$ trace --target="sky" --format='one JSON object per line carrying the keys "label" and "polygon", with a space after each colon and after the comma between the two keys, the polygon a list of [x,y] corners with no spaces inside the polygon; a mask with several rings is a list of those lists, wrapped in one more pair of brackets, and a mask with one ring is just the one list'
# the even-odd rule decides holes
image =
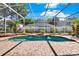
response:
{"label": "sky", "polygon": [[[63,4],[65,3],[53,3],[51,4],[50,2],[48,9],[46,13],[46,15],[44,15],[45,13],[46,7],[47,9],[48,4],[40,3],[32,3],[30,4],[26,4],[27,8],[27,9],[29,13],[27,17],[28,18],[54,18],[52,17],[56,15],[56,13],[57,13],[64,8],[67,4],[68,3]],[[70,5],[60,13],[56,16],[62,18],[63,17],[64,18],[78,11],[79,11],[79,3],[75,3]],[[79,16],[78,14],[75,16]]]}
{"label": "sky", "polygon": [[[24,18],[28,18],[39,19],[45,19],[52,18],[60,11],[68,4],[66,3],[49,3],[49,6],[47,11],[45,15],[45,12],[48,5],[47,3],[29,3],[31,4],[26,4],[27,11],[29,12],[27,16]],[[64,20],[66,19],[62,19],[74,13],[79,11],[79,3],[74,3],[70,5],[66,8],[60,13],[56,16],[60,18],[60,20]],[[79,17],[79,14],[76,14],[78,15],[74,15],[77,17]],[[9,15],[7,18],[6,16],[6,19],[10,19]],[[72,16],[71,15],[71,17],[72,17]]]}

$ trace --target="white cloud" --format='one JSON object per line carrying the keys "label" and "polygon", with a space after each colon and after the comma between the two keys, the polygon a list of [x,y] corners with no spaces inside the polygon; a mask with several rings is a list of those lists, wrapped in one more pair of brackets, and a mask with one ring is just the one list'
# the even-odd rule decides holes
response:
{"label": "white cloud", "polygon": [[[5,20],[12,20],[9,18],[5,18]],[[0,19],[0,20],[4,20],[4,18]]]}
{"label": "white cloud", "polygon": [[58,14],[57,17],[63,17],[64,18],[68,16],[70,14],[65,14],[62,12]]}
{"label": "white cloud", "polygon": [[67,20],[63,18],[58,19],[64,21],[62,20]]}
{"label": "white cloud", "polygon": [[[49,3],[49,7],[48,8],[56,8],[57,7],[59,3]],[[48,5],[47,3],[45,7],[46,9]]]}
{"label": "white cloud", "polygon": [[[54,18],[52,17],[54,16],[61,10],[55,10],[51,11],[49,10],[47,11],[45,16],[50,17]],[[59,13],[56,17],[59,17],[60,19],[61,20],[65,20],[63,19],[69,15],[70,14],[65,14],[63,12]],[[42,11],[41,16],[44,16],[45,12],[43,12]]]}
{"label": "white cloud", "polygon": [[54,16],[58,11],[57,10],[53,10],[53,11],[48,10],[46,13],[46,15],[44,11],[43,13],[42,11],[41,16],[44,16],[44,13],[46,17],[47,16]]}
{"label": "white cloud", "polygon": [[8,16],[4,18],[4,17],[1,19],[0,20],[5,20],[3,19],[7,20],[15,20],[17,18],[15,17],[14,17],[11,19],[11,15]]}

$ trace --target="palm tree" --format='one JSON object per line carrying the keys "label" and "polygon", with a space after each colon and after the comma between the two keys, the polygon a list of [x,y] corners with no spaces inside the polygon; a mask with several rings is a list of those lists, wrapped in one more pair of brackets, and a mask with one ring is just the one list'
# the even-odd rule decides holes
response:
{"label": "palm tree", "polygon": [[[27,7],[26,6],[28,5],[25,4],[21,5],[20,3],[16,5],[18,5],[17,9],[16,7],[18,13],[25,17],[26,15],[27,17],[28,12],[27,11]],[[20,19],[19,15],[18,18]]]}
{"label": "palm tree", "polygon": [[77,18],[76,18],[72,20],[72,26],[74,34],[79,34],[79,19]]}
{"label": "palm tree", "polygon": [[[27,7],[26,6],[28,5],[25,4],[21,5],[20,3],[16,5],[18,5],[17,9],[16,7],[18,13],[20,14],[24,17],[26,17],[28,13],[27,11]],[[24,26],[25,24],[25,19],[22,19],[23,21]],[[18,16],[19,21],[21,18]],[[24,31],[25,33],[25,30]]]}
{"label": "palm tree", "polygon": [[17,28],[20,23],[21,22],[15,21],[8,21],[7,23],[9,26],[12,32],[16,33],[17,32]]}

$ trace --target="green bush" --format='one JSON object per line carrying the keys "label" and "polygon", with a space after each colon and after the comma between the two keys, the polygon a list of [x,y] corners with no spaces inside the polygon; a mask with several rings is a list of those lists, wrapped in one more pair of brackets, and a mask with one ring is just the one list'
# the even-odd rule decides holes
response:
{"label": "green bush", "polygon": [[44,34],[46,31],[44,29],[40,29],[40,33]]}
{"label": "green bush", "polygon": [[27,33],[31,32],[30,31],[30,29],[26,28],[25,31]]}

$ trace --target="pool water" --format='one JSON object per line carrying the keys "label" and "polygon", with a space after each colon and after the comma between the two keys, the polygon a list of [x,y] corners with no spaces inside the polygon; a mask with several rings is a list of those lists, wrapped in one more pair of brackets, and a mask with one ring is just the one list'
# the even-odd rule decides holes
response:
{"label": "pool water", "polygon": [[60,42],[67,41],[74,41],[72,40],[64,37],[56,36],[39,36],[35,35],[37,36],[33,36],[29,35],[31,36],[23,36],[11,38],[8,40],[16,42],[17,41],[54,41],[59,42],[62,41]]}

